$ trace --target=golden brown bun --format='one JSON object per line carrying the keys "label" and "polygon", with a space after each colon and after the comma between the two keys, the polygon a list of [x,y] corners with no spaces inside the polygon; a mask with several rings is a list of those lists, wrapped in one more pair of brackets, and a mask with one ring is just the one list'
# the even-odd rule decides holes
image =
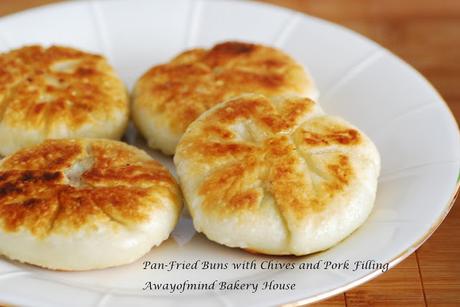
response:
{"label": "golden brown bun", "polygon": [[7,155],[21,148],[39,143],[45,139],[52,138],[90,137],[119,139],[126,128],[128,117],[128,104],[126,91],[124,86],[113,70],[102,56],[86,53],[75,49],[57,46],[46,48],[39,46],[26,46],[0,55],[0,154]]}
{"label": "golden brown bun", "polygon": [[21,150],[13,155],[6,158],[0,163],[0,253],[10,258],[48,268],[66,270],[83,270],[109,267],[134,261],[167,238],[177,222],[181,208],[180,194],[176,182],[166,169],[141,150],[117,141],[89,139],[48,140],[39,145]]}
{"label": "golden brown bun", "polygon": [[217,105],[203,114],[189,127],[179,143],[174,160],[184,196],[196,230],[205,234],[208,238],[221,244],[267,254],[284,255],[288,254],[303,255],[327,249],[347,236],[365,221],[373,206],[380,167],[379,154],[371,141],[355,127],[340,118],[324,114],[316,103],[306,98],[292,97],[278,97],[270,98],[253,94],[238,97]]}
{"label": "golden brown bun", "polygon": [[217,45],[210,49],[194,49],[181,53],[169,63],[153,67],[142,76],[135,87],[133,106],[133,118],[136,124],[146,138],[151,147],[161,149],[164,153],[173,154],[177,143],[187,127],[192,122],[202,113],[223,100],[245,93],[258,93],[271,96],[285,94],[296,94],[315,98],[317,94],[313,81],[300,65],[280,50],[265,46],[239,42],[226,42]]}

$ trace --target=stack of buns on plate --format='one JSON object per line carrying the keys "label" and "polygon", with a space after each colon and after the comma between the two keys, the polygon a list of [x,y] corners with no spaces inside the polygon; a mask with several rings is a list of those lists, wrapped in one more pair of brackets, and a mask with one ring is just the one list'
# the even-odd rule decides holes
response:
{"label": "stack of buns on plate", "polygon": [[[151,67],[136,83],[130,104],[124,85],[104,57],[61,46],[43,47],[29,46],[0,54],[0,154],[6,156],[0,163],[0,253],[11,259],[57,270],[85,270],[109,267],[133,262],[168,238],[180,217],[183,195],[196,230],[217,243],[259,253],[277,255],[304,255],[329,248],[345,238],[365,221],[373,206],[380,167],[379,155],[372,141],[357,128],[338,117],[325,114],[316,102],[318,92],[311,76],[300,64],[280,50],[263,45],[238,42],[223,42],[209,49],[191,49],[180,54],[167,63]],[[129,118],[129,108],[134,123],[151,148],[173,155],[180,186],[165,167],[141,150],[119,141],[125,131]]]}

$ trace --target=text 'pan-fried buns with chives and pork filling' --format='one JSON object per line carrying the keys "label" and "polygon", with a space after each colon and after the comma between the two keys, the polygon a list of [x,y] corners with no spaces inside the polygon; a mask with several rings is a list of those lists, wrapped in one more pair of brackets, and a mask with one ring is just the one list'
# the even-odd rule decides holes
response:
{"label": "text 'pan-fried buns with chives and pork filling'", "polygon": [[56,46],[46,48],[39,46],[28,46],[0,54],[0,155],[7,155],[21,148],[39,143],[48,138],[70,138],[83,137],[119,139],[125,130],[129,116],[128,111],[128,101],[125,87],[112,68],[102,56],[87,53],[71,48]]}
{"label": "text 'pan-fried buns with chives and pork filling'", "polygon": [[232,99],[216,106],[202,115],[189,127],[178,145],[174,159],[184,196],[196,230],[203,233],[211,240],[232,247],[237,247],[260,253],[279,255],[303,255],[327,249],[346,237],[365,221],[373,206],[380,167],[380,159],[376,147],[366,136],[355,127],[340,118],[323,113],[317,104],[307,98],[291,97],[278,97],[270,98],[252,94]]}
{"label": "text 'pan-fried buns with chives and pork filling'", "polygon": [[177,223],[182,206],[178,187],[174,179],[165,168],[141,150],[118,141],[93,139],[62,139],[60,140],[48,140],[41,144],[21,150],[7,157],[0,162],[0,253],[11,259],[47,268],[63,270],[89,270],[115,266],[132,262],[144,255],[154,246],[158,245],[168,237]]}
{"label": "text 'pan-fried buns with chives and pork filling'", "polygon": [[244,93],[258,93],[270,96],[275,95],[294,94],[316,98],[317,91],[312,79],[302,66],[289,56],[280,50],[267,46],[238,42],[227,42],[215,45],[212,49],[191,49],[180,54],[168,63],[156,66],[147,71],[138,81],[135,87],[132,114],[135,123],[147,140],[150,147],[159,149],[167,154],[174,154],[177,143],[189,124],[193,122],[200,114],[222,101]]}

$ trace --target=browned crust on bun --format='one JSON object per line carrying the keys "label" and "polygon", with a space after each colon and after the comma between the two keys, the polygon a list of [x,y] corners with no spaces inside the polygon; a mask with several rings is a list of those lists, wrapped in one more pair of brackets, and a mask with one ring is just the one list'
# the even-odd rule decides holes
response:
{"label": "browned crust on bun", "polygon": [[326,249],[340,241],[364,222],[373,206],[380,164],[380,159],[376,148],[366,135],[343,119],[325,114],[315,102],[307,98],[290,96],[270,97],[254,94],[247,94],[223,102],[203,114],[189,127],[178,144],[174,160],[184,195],[196,229],[212,240],[225,245],[267,254],[282,255],[302,255]]}
{"label": "browned crust on bun", "polygon": [[[0,149],[1,154],[8,154],[22,147],[38,143],[47,138],[78,137],[98,137],[117,138],[121,137],[128,119],[128,106],[127,95],[124,85],[107,62],[104,57],[64,46],[52,46],[48,48],[36,45],[32,45],[0,54],[0,132],[3,145]],[[13,134],[15,137],[9,138],[8,134]]]}
{"label": "browned crust on bun", "polygon": [[[168,63],[153,67],[140,78],[135,88],[133,115],[137,125],[143,130],[147,129],[135,112],[147,112],[152,116],[152,120],[167,126],[171,134],[178,135],[182,134],[188,126],[192,122],[202,113],[223,100],[245,93],[258,93],[270,96],[285,94],[296,94],[304,96],[314,95],[315,90],[313,83],[300,64],[279,49],[258,44],[230,41],[215,45],[210,49],[191,49],[180,54]],[[171,153],[161,144],[155,144],[162,150]],[[143,131],[145,136],[149,132]]]}
{"label": "browned crust on bun", "polygon": [[148,220],[156,210],[162,210],[162,199],[169,199],[180,210],[180,195],[176,182],[165,168],[142,151],[126,144],[117,141],[81,139],[82,140],[49,140],[39,145],[24,149],[4,159],[0,165],[0,231],[12,233],[21,230],[28,230],[35,238],[42,239],[52,234],[69,235],[81,230],[88,232],[97,231],[99,225],[109,225],[115,231],[120,227],[133,227]]}

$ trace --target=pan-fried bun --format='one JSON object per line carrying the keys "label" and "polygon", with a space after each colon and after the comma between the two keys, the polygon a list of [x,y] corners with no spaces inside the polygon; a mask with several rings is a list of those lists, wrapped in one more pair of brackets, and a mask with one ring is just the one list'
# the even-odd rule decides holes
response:
{"label": "pan-fried bun", "polygon": [[102,56],[90,54],[71,48],[56,46],[45,48],[38,46],[28,46],[0,54],[0,155],[7,155],[21,148],[39,143],[48,138],[70,138],[83,137],[119,139],[125,130],[128,119],[128,104],[127,95],[124,85],[107,62]]}
{"label": "pan-fried bun", "polygon": [[202,113],[219,102],[244,93],[258,93],[266,95],[296,94],[316,98],[317,92],[312,80],[300,64],[280,50],[266,46],[239,42],[226,42],[217,45],[210,49],[191,49],[180,54],[168,63],[153,67],[140,78],[135,87],[132,114],[135,123],[147,140],[150,147],[159,149],[167,154],[174,154],[177,143],[189,124],[193,121]]}
{"label": "pan-fried bun", "polygon": [[176,182],[166,169],[141,150],[118,141],[91,139],[62,139],[60,140],[48,140],[41,144],[21,150],[7,157],[0,162],[0,253],[9,258],[47,268],[63,270],[84,270],[104,268],[132,262],[139,258],[168,237],[177,222],[181,208],[180,194]]}
{"label": "pan-fried bun", "polygon": [[267,98],[260,95],[244,95],[218,105],[203,114],[189,127],[178,145],[174,159],[183,192],[196,230],[205,234],[209,239],[231,247],[237,247],[260,253],[279,255],[303,255],[327,249],[346,237],[365,221],[373,206],[380,167],[380,158],[375,146],[362,132],[342,119],[324,114],[316,103],[306,98],[290,97]]}

